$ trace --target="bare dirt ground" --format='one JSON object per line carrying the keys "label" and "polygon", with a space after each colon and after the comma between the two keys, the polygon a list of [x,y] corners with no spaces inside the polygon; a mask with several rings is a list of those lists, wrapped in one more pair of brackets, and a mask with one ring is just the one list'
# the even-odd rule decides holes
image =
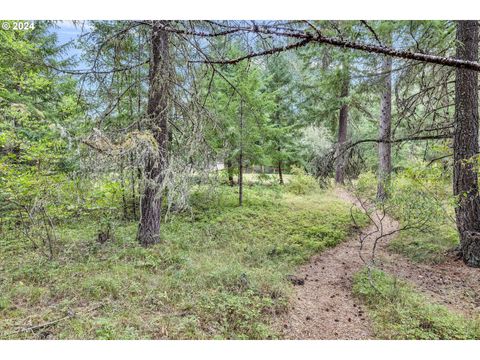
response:
{"label": "bare dirt ground", "polygon": [[[297,279],[304,279],[304,284],[295,286],[296,292],[289,311],[277,319],[276,324],[286,339],[374,339],[372,325],[359,300],[352,295],[353,275],[362,269],[364,263],[359,256],[360,237],[355,235],[338,245],[313,257],[309,263],[299,268],[295,275]],[[371,216],[375,223],[363,230],[363,234],[371,234],[364,238],[361,254],[367,259],[371,254],[373,245],[379,234],[392,234],[381,239],[376,250],[377,265],[384,270],[398,277],[406,280],[437,303],[445,305],[452,310],[470,316],[480,314],[480,270],[466,267],[462,262],[449,259],[444,263],[437,265],[416,264],[399,255],[390,253],[387,249],[388,242],[393,238],[398,227],[398,222],[386,215],[380,223],[378,216]],[[334,191],[338,197],[357,206],[360,205],[357,199],[345,190],[339,188]]]}

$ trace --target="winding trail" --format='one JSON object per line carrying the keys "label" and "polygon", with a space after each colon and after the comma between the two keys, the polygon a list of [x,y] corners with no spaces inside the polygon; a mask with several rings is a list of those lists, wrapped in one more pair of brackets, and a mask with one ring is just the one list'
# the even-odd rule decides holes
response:
{"label": "winding trail", "polygon": [[[275,324],[286,339],[375,339],[372,324],[359,300],[352,294],[353,275],[362,269],[364,264],[360,257],[360,236],[354,235],[342,243],[315,256],[305,265],[299,268],[295,276],[304,280],[304,284],[295,286],[295,295],[288,312],[278,317]],[[466,267],[462,262],[449,259],[444,263],[437,265],[416,264],[399,255],[390,253],[387,249],[388,242],[397,234],[399,223],[386,215],[381,222],[383,234],[394,233],[381,239],[376,250],[377,267],[409,282],[433,301],[444,305],[456,312],[471,316],[480,314],[480,270]],[[374,223],[363,229],[362,234],[370,234],[364,239],[361,253],[366,258],[371,256],[372,247],[379,234],[380,222],[378,216],[372,216]],[[333,191],[341,199],[360,207],[358,200],[344,189],[338,188]]]}

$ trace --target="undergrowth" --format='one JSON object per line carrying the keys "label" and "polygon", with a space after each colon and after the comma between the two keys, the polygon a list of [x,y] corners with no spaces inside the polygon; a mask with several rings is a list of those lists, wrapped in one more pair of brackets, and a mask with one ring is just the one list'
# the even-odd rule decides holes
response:
{"label": "undergrowth", "polygon": [[457,246],[459,242],[458,232],[454,226],[447,224],[440,224],[431,227],[429,231],[424,232],[412,231],[404,231],[399,233],[389,244],[389,249],[396,253],[399,253],[416,262],[432,264],[443,263],[446,259],[446,253]]}
{"label": "undergrowth", "polygon": [[366,269],[356,274],[354,281],[354,293],[364,301],[368,308],[369,315],[373,322],[376,337],[382,339],[480,339],[480,319],[468,319],[460,315],[453,313],[443,306],[431,303],[426,297],[419,293],[409,285],[379,270],[371,270],[371,277]]}
{"label": "undergrowth", "polygon": [[[454,220],[454,203],[449,181],[438,166],[428,166],[422,163],[416,163],[405,169],[393,175],[389,189],[389,197],[385,203],[385,211],[400,222],[401,227],[406,229],[399,232],[389,244],[389,249],[405,256],[414,261],[432,264],[445,261],[447,252],[458,245],[459,239]],[[365,199],[375,200],[377,179],[373,173],[369,172],[360,175],[354,186],[356,192]]]}
{"label": "undergrowth", "polygon": [[[352,230],[350,206],[325,193],[311,192],[303,196],[284,191],[282,187],[254,185],[246,188],[243,208],[237,205],[237,190],[223,185],[215,194],[200,186],[192,196],[192,211],[173,216],[161,227],[162,243],[147,249],[140,247],[135,240],[137,226],[134,222],[118,223],[113,226],[114,239],[103,244],[96,242],[99,222],[80,217],[76,223],[56,227],[59,243],[57,257],[50,261],[33,249],[20,234],[9,234],[2,238],[0,260],[0,338],[109,339],[147,339],[158,338],[181,339],[265,339],[278,337],[269,325],[274,315],[285,311],[292,288],[285,276],[294,271],[295,266],[305,261],[314,253],[335,245],[347,237]],[[49,326],[25,332],[17,330],[58,320],[63,319]],[[366,218],[359,215],[360,222],[366,224]]]}

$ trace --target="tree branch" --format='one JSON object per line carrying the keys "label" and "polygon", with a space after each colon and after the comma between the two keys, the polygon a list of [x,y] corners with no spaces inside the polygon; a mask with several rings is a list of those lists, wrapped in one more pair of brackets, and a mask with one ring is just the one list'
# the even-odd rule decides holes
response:
{"label": "tree branch", "polygon": [[[286,38],[293,38],[301,40],[295,43],[258,52],[252,52],[246,55],[232,59],[219,60],[209,60],[213,63],[218,64],[234,64],[252,58],[276,53],[305,46],[311,43],[317,43],[358,50],[371,53],[375,53],[405,59],[471,70],[480,71],[480,63],[477,62],[435,55],[395,49],[387,46],[367,44],[359,42],[351,41],[335,37],[330,37],[322,35],[318,27],[314,35],[313,33],[306,31],[283,30],[278,32],[275,27],[261,26],[253,26],[251,27],[239,27],[236,32],[246,32],[259,33],[269,35],[274,35]],[[170,28],[166,27],[164,30],[182,34],[204,37],[219,35],[221,33],[211,33]]]}

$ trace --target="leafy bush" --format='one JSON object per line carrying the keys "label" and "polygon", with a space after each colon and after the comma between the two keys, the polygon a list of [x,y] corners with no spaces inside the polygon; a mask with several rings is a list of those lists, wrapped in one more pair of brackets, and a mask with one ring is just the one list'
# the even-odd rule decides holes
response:
{"label": "leafy bush", "polygon": [[330,132],[325,126],[321,125],[311,126],[305,127],[302,131],[301,137],[299,141],[300,155],[304,162],[310,166],[312,162],[315,159],[321,158],[327,154],[332,148],[333,140]]}
{"label": "leafy bush", "polygon": [[373,172],[369,171],[370,172],[365,172],[360,174],[355,182],[354,187],[355,192],[359,194],[362,198],[369,199],[374,199],[376,195],[377,186],[377,177]]}
{"label": "leafy bush", "polygon": [[306,174],[304,170],[296,166],[292,166],[291,173],[293,175],[290,180],[286,185],[286,189],[290,192],[297,195],[304,195],[314,191],[319,188],[317,181],[310,175]]}
{"label": "leafy bush", "polygon": [[[443,167],[435,164],[429,165],[420,161],[416,161],[404,166],[402,171],[392,175],[391,183],[388,189],[389,197],[382,205],[391,216],[400,221],[402,227],[407,229],[400,232],[390,245],[390,249],[407,256],[415,261],[437,263],[445,259],[444,255],[447,250],[453,248],[458,242],[458,235],[456,231],[454,217],[454,199],[451,193],[451,187],[449,179],[445,176]],[[377,180],[375,174],[371,172],[367,172],[360,175],[353,188],[362,198],[375,201]]]}

